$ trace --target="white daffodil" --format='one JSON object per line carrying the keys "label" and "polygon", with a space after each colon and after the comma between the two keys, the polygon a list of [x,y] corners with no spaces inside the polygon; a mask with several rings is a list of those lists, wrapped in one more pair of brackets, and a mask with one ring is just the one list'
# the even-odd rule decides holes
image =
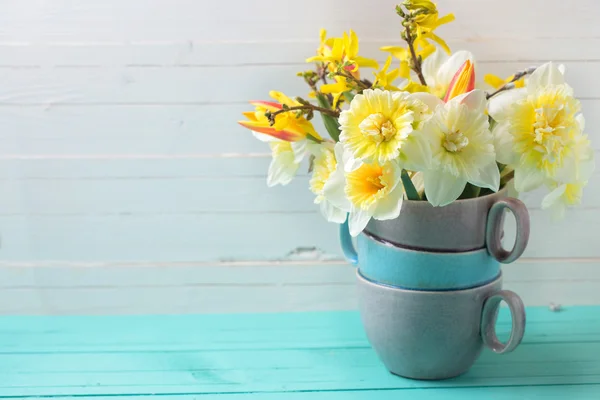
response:
{"label": "white daffodil", "polygon": [[447,91],[454,76],[464,63],[468,60],[474,63],[474,57],[472,53],[462,50],[455,53],[448,57],[445,52],[438,49],[423,61],[422,71],[426,82],[429,89],[432,94],[439,98],[444,98]]}
{"label": "white daffodil", "polygon": [[317,144],[304,139],[298,141],[292,142],[281,140],[272,136],[253,131],[253,135],[260,140],[268,143],[271,149],[272,159],[268,169],[267,184],[270,188],[276,185],[286,185],[290,183],[296,175],[302,161],[308,152],[314,150],[314,146],[318,146]]}
{"label": "white daffodil", "polygon": [[[315,204],[319,204],[322,215],[330,222],[342,223],[346,220],[347,212],[336,206],[326,198],[324,191],[325,185],[330,179],[338,166],[338,161],[334,152],[334,147],[333,143],[326,142],[319,146],[319,147],[314,159],[313,166],[312,176],[309,183],[311,191],[316,195]],[[341,153],[340,156],[340,165],[341,163]],[[341,151],[341,145],[338,146]]]}
{"label": "white daffodil", "polygon": [[488,119],[486,113],[486,101],[484,92],[476,89],[468,93],[456,96],[446,103],[431,95],[425,94],[420,95],[431,107],[437,103],[434,114],[423,126],[420,133],[431,145],[432,158],[430,167],[423,172],[425,192],[430,203],[436,206],[444,206],[456,200],[463,191],[468,182],[474,185],[495,191],[499,189],[500,177],[493,144],[493,137],[489,129]]}
{"label": "white daffodil", "polygon": [[490,100],[489,113],[497,123],[493,130],[498,161],[509,166],[515,170],[515,187],[517,191],[522,192],[533,190],[548,181],[573,182],[578,180],[577,175],[579,170],[589,168],[590,162],[581,164],[582,160],[575,150],[583,129],[583,120],[579,117],[580,103],[573,95],[573,89],[564,82],[563,70],[551,63],[546,63],[538,68],[528,79],[526,87],[502,92]]}
{"label": "white daffodil", "polygon": [[[401,168],[395,160],[382,165],[376,164],[363,164],[350,172],[346,172],[339,162],[336,169],[324,186],[324,196],[335,206],[348,212],[349,229],[352,236],[356,236],[364,229],[371,218],[382,220],[392,219],[398,217],[401,207],[404,190],[401,181]],[[342,146],[339,142],[335,148],[336,160],[342,160],[346,157]]]}

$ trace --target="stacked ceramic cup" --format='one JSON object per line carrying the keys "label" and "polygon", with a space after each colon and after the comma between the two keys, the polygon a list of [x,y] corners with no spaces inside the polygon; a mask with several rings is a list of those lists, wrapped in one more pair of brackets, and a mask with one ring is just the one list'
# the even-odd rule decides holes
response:
{"label": "stacked ceramic cup", "polygon": [[[368,339],[382,361],[393,374],[416,379],[443,379],[453,377],[467,371],[476,360],[485,344],[497,353],[510,352],[519,344],[524,334],[525,314],[522,301],[515,293],[502,289],[502,277],[500,263],[508,263],[517,259],[525,249],[529,234],[529,218],[526,208],[519,200],[506,197],[506,191],[474,199],[461,200],[437,209],[424,201],[404,201],[400,216],[394,220],[382,221],[372,220],[357,240],[357,251],[354,247],[345,224],[341,226],[340,237],[345,256],[351,262],[358,265],[357,275],[360,313]],[[500,301],[506,302],[510,309],[512,318],[512,331],[507,343],[500,343],[495,332],[495,323]],[[517,224],[516,241],[511,251],[504,250],[501,244],[505,209],[511,209]]]}

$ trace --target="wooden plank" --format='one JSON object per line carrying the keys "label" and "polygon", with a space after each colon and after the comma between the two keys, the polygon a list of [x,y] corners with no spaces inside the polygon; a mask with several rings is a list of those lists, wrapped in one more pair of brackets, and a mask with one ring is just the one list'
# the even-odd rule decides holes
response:
{"label": "wooden plank", "polygon": [[[126,263],[118,262],[74,263],[41,261],[36,263],[16,262],[4,262],[0,264],[0,314],[79,314],[208,313],[346,310],[356,309],[354,268],[343,262],[306,261],[213,263]],[[524,259],[515,264],[503,266],[505,287],[517,292],[527,305],[547,305],[551,303],[566,305],[595,304],[600,303],[597,287],[600,281],[599,259],[562,261],[550,260]],[[10,341],[0,340],[0,348]]]}
{"label": "wooden plank", "polygon": [[[0,124],[6,128],[0,134],[0,159],[7,157],[48,157],[55,158],[76,156],[81,157],[134,157],[160,155],[164,157],[217,155],[224,154],[239,154],[268,153],[270,148],[266,144],[259,141],[247,130],[237,125],[237,121],[243,119],[241,113],[254,108],[245,102],[238,104],[203,105],[149,105],[49,106],[2,106],[0,116]],[[589,128],[600,124],[600,100],[582,100],[582,107]],[[317,130],[325,137],[328,136],[317,117],[314,121]],[[268,90],[266,86],[258,97],[268,99]],[[600,149],[599,141],[592,140],[592,145]],[[295,81],[294,76],[285,81]]]}
{"label": "wooden plank", "polygon": [[[163,68],[178,67],[271,65],[276,64],[300,64],[315,52],[318,42],[318,30],[312,36],[303,41],[288,40],[284,37],[263,41],[212,42],[187,39],[179,41],[144,41],[132,43],[128,41],[78,42],[0,42],[0,67],[39,68],[95,68],[124,66],[129,67]],[[573,46],[573,38],[547,37],[519,37],[519,46],[512,46],[514,38],[484,36],[475,38],[451,38],[447,40],[449,46],[453,51],[464,50],[472,51],[478,62],[517,60],[536,62],[544,61],[593,60],[600,60],[600,37],[582,37],[577,39],[577,46]],[[400,44],[399,36],[395,34],[385,40],[364,40],[360,37],[360,54],[365,57],[385,61],[387,53],[381,52],[379,47]],[[343,32],[330,30],[328,35],[337,36]]]}
{"label": "wooden plank", "polygon": [[[398,37],[399,21],[393,10],[396,2],[392,0],[380,1],[377,8],[360,0],[334,1],[323,4],[317,0],[307,0],[301,8],[285,2],[273,3],[265,0],[249,2],[239,0],[233,3],[199,3],[192,0],[154,0],[150,3],[140,0],[124,2],[112,1],[76,4],[65,1],[40,4],[38,0],[29,0],[4,5],[0,23],[4,26],[2,40],[17,37],[22,41],[59,40],[69,41],[136,40],[172,40],[193,39],[230,41],[235,40],[274,40],[282,31],[290,38],[314,38],[319,28],[325,26],[331,29],[341,30],[359,26],[364,38]],[[443,28],[445,35],[453,37],[503,36],[516,38],[515,32],[520,32],[522,36],[557,37],[597,36],[599,31],[593,19],[598,9],[597,4],[591,0],[583,0],[572,5],[556,0],[545,1],[537,0],[524,3],[513,0],[501,5],[494,1],[478,1],[469,0],[441,6],[441,12],[455,12],[458,22]],[[540,14],[540,9],[544,10],[543,24],[530,24]],[[498,23],[511,20],[510,24]],[[518,7],[519,13],[513,12]]]}
{"label": "wooden plank", "polygon": [[[20,350],[3,352],[0,367],[0,396],[56,396],[193,394],[212,395],[259,393],[277,395],[302,392],[393,391],[409,394],[416,390],[439,390],[446,387],[450,392],[464,388],[516,388],[540,386],[599,385],[600,367],[596,355],[600,348],[598,340],[580,343],[566,337],[559,341],[529,341],[529,330],[526,341],[514,352],[501,357],[486,350],[468,374],[455,379],[433,382],[408,380],[393,376],[384,369],[364,337],[355,336],[361,329],[357,313],[331,313],[316,313],[198,316],[90,317],[2,317],[0,335],[8,333],[22,341]],[[587,330],[592,322],[599,329],[598,307],[571,308],[561,313],[554,313],[545,308],[528,308],[528,325],[534,332],[555,331],[577,335],[580,329]],[[182,329],[189,335],[196,330],[200,335],[214,333],[204,338],[201,343],[217,345],[203,350],[162,350],[160,343],[184,343],[191,336],[179,336]],[[119,338],[123,336],[131,340],[137,335],[143,340],[153,334],[158,345],[154,351],[134,350],[121,347]],[[78,343],[70,350],[56,343],[57,337],[71,338],[71,333],[93,345],[84,351]],[[271,347],[239,349],[234,342],[223,342],[219,329],[237,339],[256,344],[263,343]],[[505,334],[509,328],[507,311],[502,310],[499,334]],[[112,350],[93,347],[101,336],[112,341]],[[319,340],[326,331],[335,334],[328,345],[323,345]],[[272,336],[264,332],[277,332],[280,342],[271,342]],[[46,336],[49,340],[44,349],[40,348]],[[349,345],[345,338],[354,338],[354,345]],[[22,346],[33,343],[32,352]],[[292,347],[297,340],[306,345]]]}
{"label": "wooden plank", "polygon": [[[308,91],[305,83],[294,75],[303,68],[303,64],[297,65],[282,65],[231,67],[180,68],[176,70],[161,68],[118,67],[110,68],[4,69],[0,70],[0,84],[3,88],[0,104],[19,105],[94,104],[209,104],[239,102],[246,103],[249,99],[264,98],[270,89],[277,89],[292,96],[305,95]],[[568,80],[574,88],[577,95],[583,98],[600,98],[600,84],[591,78],[598,67],[598,62],[569,61],[564,63],[568,70]],[[487,63],[483,72],[489,72],[504,76],[508,76],[519,70],[532,65],[528,62]],[[224,81],[235,90],[224,90],[222,85]]]}
{"label": "wooden plank", "polygon": [[[325,258],[340,258],[336,224],[327,223],[318,212],[256,213],[180,213],[173,211],[161,214],[142,214],[130,213],[114,214],[26,215],[0,216],[3,239],[3,249],[0,260],[11,261],[36,261],[51,260],[74,261],[192,261],[284,259],[297,250],[309,249],[312,258],[313,251]],[[530,210],[532,221],[532,229],[526,257],[567,257],[596,257],[600,254],[594,243],[595,237],[584,233],[587,227],[600,223],[600,217],[595,209],[577,209],[570,211],[568,220],[553,222],[544,210]],[[506,229],[508,239],[514,236],[514,230],[509,222]]]}
{"label": "wooden plank", "polygon": [[[562,400],[570,397],[585,400],[596,400],[600,390],[600,386],[593,384],[581,384],[579,385],[564,385],[501,387],[443,388],[377,390],[367,390],[307,392],[252,393],[203,395],[201,399],[212,400],[304,400],[310,395],[310,399],[319,400],[370,400],[374,398],[381,400],[395,400],[405,397],[415,400],[428,400],[442,398],[446,400],[479,400],[483,398],[490,398],[495,400],[534,399],[538,398]],[[197,394],[187,394],[174,396],[160,396],[166,400],[190,400],[199,398]],[[138,396],[139,400],[153,400],[154,396]],[[53,397],[58,400],[69,400],[71,397]],[[95,396],[99,400],[109,400],[109,397]],[[111,395],[110,399],[116,398]]]}
{"label": "wooden plank", "polygon": [[[255,176],[235,177],[237,171],[230,166],[226,170],[234,170],[231,175],[226,175],[218,169],[206,170],[199,173],[214,172],[218,176],[158,177],[107,177],[67,179],[55,178],[33,178],[0,180],[0,192],[5,194],[0,199],[0,216],[55,215],[96,215],[137,214],[150,215],[159,214],[242,213],[316,212],[319,208],[314,203],[314,195],[309,188],[308,165],[304,162],[300,168],[300,175],[288,185],[268,188],[266,183],[267,159],[223,160],[223,164],[239,165],[239,171],[251,161],[259,160],[264,169]],[[600,170],[593,174],[579,210],[600,208]],[[531,212],[540,209],[543,198],[549,191],[543,188],[532,192],[525,193],[520,196]]]}

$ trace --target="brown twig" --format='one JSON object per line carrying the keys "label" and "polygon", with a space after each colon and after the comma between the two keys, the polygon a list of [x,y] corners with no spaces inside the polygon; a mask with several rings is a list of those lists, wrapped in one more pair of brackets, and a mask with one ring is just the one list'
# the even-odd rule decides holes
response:
{"label": "brown twig", "polygon": [[491,93],[487,93],[486,95],[486,99],[489,99],[494,96],[504,91],[509,90],[514,88],[515,86],[514,82],[515,82],[519,80],[525,76],[534,72],[535,71],[535,67],[531,67],[527,69],[516,73],[510,81],[499,88],[495,91]]}
{"label": "brown twig", "polygon": [[271,123],[274,123],[275,119],[277,115],[287,112],[303,110],[301,111],[316,111],[338,118],[340,114],[338,111],[333,110],[317,106],[311,105],[303,105],[301,106],[296,106],[287,108],[272,112],[267,115]]}
{"label": "brown twig", "polygon": [[363,81],[358,79],[351,74],[349,74],[342,72],[336,72],[335,75],[341,76],[351,80],[352,81],[358,85],[361,90],[368,89],[372,88],[370,87],[372,86]]}
{"label": "brown twig", "polygon": [[406,27],[406,41],[408,45],[411,54],[412,62],[412,69],[414,70],[423,86],[427,86],[427,84],[424,76],[422,70],[421,60],[417,57],[416,52],[414,48],[414,42],[415,38],[411,34],[409,27]]}

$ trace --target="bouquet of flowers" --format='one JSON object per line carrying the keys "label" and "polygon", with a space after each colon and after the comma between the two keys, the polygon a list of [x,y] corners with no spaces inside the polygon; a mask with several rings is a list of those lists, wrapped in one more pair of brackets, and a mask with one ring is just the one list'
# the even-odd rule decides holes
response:
{"label": "bouquet of flowers", "polygon": [[[487,195],[510,184],[518,194],[544,186],[548,191],[542,202],[542,209],[552,209],[555,216],[562,216],[566,207],[580,203],[583,189],[594,170],[593,150],[585,133],[580,104],[564,77],[564,67],[550,62],[518,72],[505,79],[487,74],[482,84],[476,83],[476,64],[474,56],[468,51],[451,52],[445,41],[435,33],[438,27],[455,20],[452,14],[441,17],[435,4],[428,0],[407,0],[395,8],[401,20],[403,45],[380,48],[389,55],[381,70],[375,60],[359,56],[358,36],[352,31],[340,37],[328,37],[322,29],[316,56],[306,59],[316,68],[298,74],[310,87],[309,99],[299,97],[291,98],[279,92],[270,92],[273,101],[250,101],[256,110],[245,113],[241,125],[252,130],[257,138],[270,144],[273,158],[268,171],[268,186],[287,184],[294,178],[303,159],[309,159],[310,188],[327,221],[342,223],[348,218],[351,235],[357,236],[372,218],[383,220],[394,219],[400,214],[403,200],[427,201],[434,206],[444,206],[456,200]],[[318,112],[329,137],[317,132],[311,121]],[[364,69],[375,69],[372,79],[365,78]]]}

